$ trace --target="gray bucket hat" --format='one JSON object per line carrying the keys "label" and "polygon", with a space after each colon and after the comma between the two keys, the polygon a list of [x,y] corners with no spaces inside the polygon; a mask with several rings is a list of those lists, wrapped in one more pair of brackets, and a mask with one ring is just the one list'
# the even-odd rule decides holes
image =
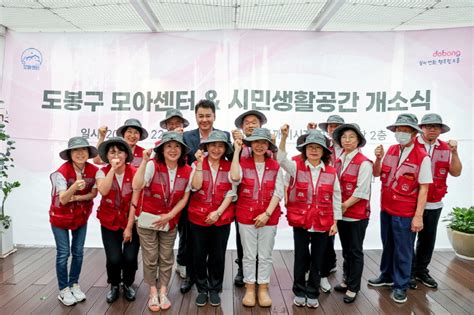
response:
{"label": "gray bucket hat", "polygon": [[142,127],[142,126],[139,120],[134,118],[130,118],[125,121],[124,125],[118,128],[117,131],[117,135],[123,137],[125,132],[128,127],[132,127],[140,131],[140,140],[144,140],[148,137],[148,133],[146,129]]}
{"label": "gray bucket hat", "polygon": [[308,132],[298,137],[296,142],[297,146],[298,146],[305,142],[306,138],[309,134],[321,132],[315,129],[310,129],[306,131]]}
{"label": "gray bucket hat", "polygon": [[207,144],[217,142],[224,142],[226,146],[226,150],[225,155],[228,155],[233,153],[233,149],[231,144],[229,142],[226,135],[223,131],[217,130],[213,130],[210,134],[208,138],[202,142],[201,142],[199,146],[201,150],[206,150],[207,152],[206,146]]}
{"label": "gray bucket hat", "polygon": [[306,145],[311,144],[317,144],[321,146],[326,151],[330,154],[332,154],[331,150],[328,147],[328,140],[320,131],[316,130],[315,130],[310,133],[307,134],[305,140],[304,138],[304,142],[299,145],[297,145],[296,149],[301,152],[303,152]]}
{"label": "gray bucket hat", "polygon": [[350,130],[354,131],[357,135],[359,139],[359,143],[357,147],[361,147],[365,146],[366,142],[366,140],[360,129],[359,125],[355,123],[347,123],[349,124],[344,124],[335,129],[333,133],[333,140],[341,147],[342,147],[341,142],[341,138],[345,130]]}
{"label": "gray bucket hat", "polygon": [[189,126],[189,121],[185,119],[183,115],[180,110],[172,108],[173,109],[168,109],[166,112],[166,116],[164,120],[160,121],[159,125],[160,125],[161,128],[166,129],[166,122],[170,119],[174,117],[178,117],[182,119],[183,121],[183,126],[184,128],[188,126]]}
{"label": "gray bucket hat", "polygon": [[100,144],[98,150],[100,158],[106,163],[110,163],[107,157],[108,149],[110,146],[120,144],[124,145],[127,151],[126,150],[127,156],[127,158],[125,162],[128,163],[132,161],[134,157],[130,147],[126,141],[123,138],[119,137],[111,137],[105,141]]}
{"label": "gray bucket hat", "polygon": [[93,146],[91,146],[87,140],[88,139],[86,139],[82,137],[73,137],[69,139],[68,144],[68,148],[60,152],[59,155],[63,160],[69,160],[68,153],[71,150],[81,148],[88,148],[89,156],[89,158],[93,158],[98,155],[98,150]]}
{"label": "gray bucket hat", "polygon": [[260,124],[262,127],[265,123],[266,125],[267,120],[266,116],[261,112],[256,110],[250,110],[243,113],[236,118],[234,123],[237,128],[241,128],[242,127],[244,118],[249,115],[254,115],[259,118]]}
{"label": "gray bucket hat", "polygon": [[413,114],[407,113],[405,114],[400,114],[397,118],[395,123],[386,127],[389,131],[395,132],[397,126],[407,126],[412,128],[419,132],[423,132],[422,131],[418,125],[418,120],[416,116]]}
{"label": "gray bucket hat", "polygon": [[423,125],[434,124],[441,125],[441,133],[445,133],[450,131],[450,127],[443,123],[440,115],[435,113],[428,113],[430,114],[426,114],[422,117],[421,122],[419,125],[421,128]]}
{"label": "gray bucket hat", "polygon": [[334,123],[335,124],[344,124],[345,122],[343,118],[341,116],[337,115],[332,115],[328,117],[326,122],[320,123],[319,122],[318,127],[326,132],[327,132],[327,128],[328,124]]}
{"label": "gray bucket hat", "polygon": [[192,151],[191,150],[184,142],[182,133],[171,131],[169,132],[164,132],[160,140],[156,145],[153,150],[156,152],[162,147],[162,145],[166,143],[171,141],[175,141],[181,144],[183,148],[182,156],[183,154],[187,154]]}
{"label": "gray bucket hat", "polygon": [[275,144],[272,143],[271,133],[269,129],[265,128],[255,128],[252,133],[252,135],[242,140],[247,146],[251,146],[251,142],[259,140],[265,140],[269,142],[269,150],[273,152],[277,152],[278,149]]}

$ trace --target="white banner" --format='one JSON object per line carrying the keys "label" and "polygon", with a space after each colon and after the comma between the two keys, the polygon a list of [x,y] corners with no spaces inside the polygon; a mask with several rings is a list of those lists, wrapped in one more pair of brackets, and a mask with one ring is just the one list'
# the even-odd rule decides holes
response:
{"label": "white banner", "polygon": [[[464,170],[460,178],[448,178],[449,192],[445,199],[444,215],[454,206],[469,206],[473,204],[472,158],[473,128],[473,28],[411,32],[357,32],[353,33],[323,32],[223,31],[150,34],[126,33],[53,33],[7,33],[1,100],[5,101],[10,120],[9,131],[17,143],[14,155],[16,166],[9,178],[21,181],[22,187],[14,191],[6,205],[6,210],[14,219],[14,242],[21,244],[54,245],[48,218],[50,190],[49,174],[62,163],[58,155],[72,136],[82,135],[95,145],[99,125],[107,125],[114,132],[128,118],[138,118],[151,135],[141,146],[151,147],[161,133],[158,124],[167,108],[179,108],[191,123],[189,129],[196,128],[193,109],[198,99],[209,98],[218,104],[215,127],[225,130],[234,129],[234,118],[247,109],[260,109],[268,118],[267,128],[277,131],[284,122],[291,125],[291,140],[288,145],[294,153],[295,138],[302,133],[309,121],[322,122],[331,114],[340,114],[348,122],[357,122],[365,133],[368,143],[363,152],[373,158],[373,148],[380,143],[387,147],[395,142],[393,134],[384,127],[394,122],[398,114],[409,112],[421,116],[429,112],[440,113],[452,132],[442,136],[444,140],[457,139]],[[366,248],[381,248],[379,222],[379,179],[373,183],[372,214],[365,243]],[[292,232],[282,216],[277,236],[276,248],[292,248]],[[86,246],[101,246],[100,228],[94,212],[90,220]],[[449,247],[443,224],[440,225],[437,247]],[[228,248],[235,248],[235,240],[231,237]]]}

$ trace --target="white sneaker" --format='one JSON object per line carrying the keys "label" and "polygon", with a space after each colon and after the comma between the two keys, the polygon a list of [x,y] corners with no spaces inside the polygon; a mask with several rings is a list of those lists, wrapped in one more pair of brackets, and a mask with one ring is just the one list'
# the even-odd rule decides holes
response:
{"label": "white sneaker", "polygon": [[64,305],[69,306],[76,304],[76,300],[71,291],[69,287],[67,287],[65,288],[59,292],[58,298]]}
{"label": "white sneaker", "polygon": [[85,300],[86,298],[86,297],[85,293],[82,292],[79,285],[77,284],[73,284],[73,285],[70,289],[70,290],[72,294],[76,300],[76,302],[81,302]]}
{"label": "white sneaker", "polygon": [[328,293],[331,291],[332,287],[330,283],[329,282],[327,277],[322,277],[320,281],[320,287],[323,292]]}
{"label": "white sneaker", "polygon": [[307,298],[306,302],[306,306],[310,308],[317,308],[319,306],[319,302],[318,299],[315,299]]}
{"label": "white sneaker", "polygon": [[176,269],[176,271],[182,279],[185,279],[187,275],[186,274],[186,266],[184,266],[177,264]]}

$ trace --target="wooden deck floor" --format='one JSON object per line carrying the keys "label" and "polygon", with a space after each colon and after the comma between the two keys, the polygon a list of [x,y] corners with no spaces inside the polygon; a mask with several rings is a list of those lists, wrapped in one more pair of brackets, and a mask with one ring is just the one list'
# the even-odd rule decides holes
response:
{"label": "wooden deck floor", "polygon": [[[171,309],[162,313],[169,314],[332,314],[474,314],[474,263],[458,259],[449,251],[436,251],[430,266],[431,274],[439,283],[439,289],[429,289],[420,284],[418,290],[409,290],[407,303],[399,305],[390,300],[390,288],[373,289],[367,286],[367,279],[378,275],[378,270],[381,250],[370,250],[366,252],[362,287],[356,302],[348,305],[342,302],[342,293],[333,292],[329,294],[322,293],[320,297],[320,308],[313,310],[295,307],[292,303],[293,295],[291,290],[292,284],[293,251],[274,251],[274,267],[270,288],[273,304],[269,310],[257,307],[252,309],[243,307],[240,303],[245,289],[235,288],[232,282],[237,266],[234,262],[236,251],[227,251],[226,268],[221,307],[206,306],[199,309],[194,303],[197,293],[196,288],[183,296],[179,291],[181,280],[174,271],[171,281],[169,297],[173,304]],[[20,248],[17,252],[0,261],[0,314],[149,314],[146,306],[148,287],[143,281],[141,263],[136,278],[137,300],[131,303],[122,298],[110,305],[106,303],[105,296],[108,290],[105,271],[105,257],[103,249],[86,249],[80,283],[87,296],[87,301],[72,307],[63,306],[57,299],[57,284],[55,272],[55,248]],[[342,259],[340,251],[338,251],[338,271],[330,277],[330,281],[334,286],[342,277],[341,267]]]}

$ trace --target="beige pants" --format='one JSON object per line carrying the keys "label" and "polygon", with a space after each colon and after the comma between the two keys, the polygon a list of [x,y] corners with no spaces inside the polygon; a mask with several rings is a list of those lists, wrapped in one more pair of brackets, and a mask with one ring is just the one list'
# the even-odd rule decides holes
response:
{"label": "beige pants", "polygon": [[[140,237],[140,242],[142,253],[144,279],[145,283],[151,286],[157,285],[158,289],[162,286],[168,286],[171,277],[172,269],[174,262],[174,254],[173,250],[174,244],[177,234],[177,228],[167,232],[151,230],[138,227],[137,230]],[[158,284],[156,284],[156,277],[159,266],[158,280]]]}

